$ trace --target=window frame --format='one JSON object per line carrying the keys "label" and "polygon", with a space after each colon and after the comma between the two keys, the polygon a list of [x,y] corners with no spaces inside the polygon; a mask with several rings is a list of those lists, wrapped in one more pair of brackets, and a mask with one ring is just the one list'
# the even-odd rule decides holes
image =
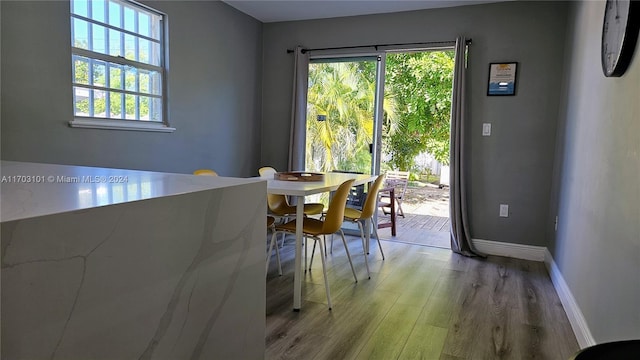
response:
{"label": "window frame", "polygon": [[[108,15],[105,11],[105,21],[94,19],[91,13],[91,0],[87,0],[87,16],[74,13],[74,0],[69,0],[69,7],[72,76],[71,84],[73,103],[73,120],[69,121],[69,126],[75,128],[82,128],[149,131],[156,132],[172,132],[176,129],[169,126],[168,85],[169,54],[168,43],[168,16],[163,12],[132,0],[115,0],[124,8],[125,4],[137,10],[148,13],[150,17],[159,16],[159,40],[153,38],[153,35],[143,35],[139,29],[133,31],[125,29],[123,11],[119,15],[121,27],[109,24]],[[85,49],[75,46],[74,19],[80,20],[103,27],[107,30],[113,30],[123,34],[133,36],[150,42],[150,48],[154,42],[159,46],[159,65],[155,65],[108,54],[109,50],[105,42],[105,54],[92,50]],[[92,70],[92,65],[96,61],[103,63],[106,69],[110,69],[110,64],[121,66],[122,72],[127,67],[135,69],[136,74],[140,71],[151,71],[159,73],[161,84],[159,95],[150,90],[149,92],[142,92],[136,79],[135,91],[129,90],[123,82],[120,89],[114,89],[109,86],[109,77],[105,75],[105,81],[103,85],[76,83],[75,64],[78,57],[89,59],[89,78],[91,78]],[[109,99],[112,94],[121,94],[123,118],[109,118],[109,107],[106,108],[106,117],[86,116],[80,116],[76,114],[76,88],[84,88],[90,91],[96,90],[104,92]],[[150,102],[154,99],[159,99],[161,104],[161,121],[139,119],[139,105],[136,106],[136,119],[127,119],[124,104],[126,94],[136,95],[136,103],[140,104],[140,96],[148,97]],[[109,1],[105,0],[105,9],[109,8]],[[87,33],[91,38],[91,30]],[[137,29],[137,15],[135,21]],[[136,40],[136,53],[138,48]]]}

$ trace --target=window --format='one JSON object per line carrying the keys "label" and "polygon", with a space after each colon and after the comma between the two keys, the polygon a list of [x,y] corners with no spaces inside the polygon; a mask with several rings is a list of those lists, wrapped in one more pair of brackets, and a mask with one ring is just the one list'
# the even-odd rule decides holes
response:
{"label": "window", "polygon": [[139,130],[162,131],[174,131],[168,125],[166,113],[166,87],[165,32],[166,16],[146,6],[127,0],[71,0],[71,25],[72,73],[74,120],[69,123],[73,127],[82,127]]}

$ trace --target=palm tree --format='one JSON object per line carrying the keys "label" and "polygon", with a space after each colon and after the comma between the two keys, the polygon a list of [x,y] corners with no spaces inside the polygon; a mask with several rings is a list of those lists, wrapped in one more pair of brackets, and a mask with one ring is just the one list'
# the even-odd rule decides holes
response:
{"label": "palm tree", "polygon": [[[410,171],[416,155],[428,150],[439,162],[447,164],[449,155],[449,126],[454,51],[428,51],[426,52],[391,54],[387,56],[383,127],[383,157],[390,157],[390,164],[385,167]],[[309,86],[308,90],[306,168],[311,171],[351,170],[368,173],[371,169],[369,146],[372,141],[374,121],[376,74],[376,61],[346,61],[312,63],[309,67]],[[325,121],[316,121],[318,115],[324,115]]]}
{"label": "palm tree", "polygon": [[[372,141],[375,103],[375,82],[376,62],[358,61],[354,62],[312,63],[309,69],[309,82],[307,116],[307,169],[311,171],[351,170],[369,173],[371,164],[369,145]],[[395,111],[390,111],[387,117],[389,121],[395,118]],[[325,121],[316,121],[318,115],[325,115]]]}

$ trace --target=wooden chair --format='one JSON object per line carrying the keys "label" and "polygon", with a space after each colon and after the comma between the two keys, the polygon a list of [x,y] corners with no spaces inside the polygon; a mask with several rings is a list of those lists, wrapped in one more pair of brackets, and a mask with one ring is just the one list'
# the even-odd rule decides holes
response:
{"label": "wooden chair", "polygon": [[[314,250],[318,242],[321,243],[319,247],[320,251],[325,287],[329,310],[331,310],[332,306],[326,268],[326,263],[324,251],[324,236],[332,234],[336,232],[340,232],[355,281],[357,282],[357,278],[344,235],[341,228],[344,218],[346,201],[350,189],[354,180],[347,180],[339,186],[335,192],[327,210],[326,215],[323,220],[306,217],[303,220],[303,234],[305,238],[314,240]],[[284,224],[276,225],[276,231],[282,231],[291,233],[295,233],[296,229],[296,219]]]}
{"label": "wooden chair", "polygon": [[[383,193],[387,196],[383,197],[379,197],[378,207],[382,208],[384,214],[389,215],[389,221],[382,221],[379,217],[376,226],[378,229],[391,227],[391,235],[396,237],[396,214],[395,187],[389,187],[380,189],[379,193]],[[386,208],[389,211],[385,211]]]}
{"label": "wooden chair", "polygon": [[385,190],[381,190],[381,208],[385,214],[391,214],[391,204],[392,202],[388,193],[388,188],[394,188],[394,199],[396,214],[399,216],[405,217],[402,209],[402,203],[404,199],[409,179],[410,172],[406,171],[388,171],[386,174],[386,182],[384,186]]}
{"label": "wooden chair", "polygon": [[378,194],[386,175],[379,175],[369,189],[365,202],[361,210],[349,207],[346,207],[345,212],[345,220],[357,223],[360,231],[365,259],[365,263],[367,270],[367,274],[370,276],[367,258],[367,251],[368,247],[365,238],[365,232],[363,224],[366,220],[371,220],[372,226],[380,249],[383,260],[384,260],[384,255],[374,220],[374,216],[377,209]]}

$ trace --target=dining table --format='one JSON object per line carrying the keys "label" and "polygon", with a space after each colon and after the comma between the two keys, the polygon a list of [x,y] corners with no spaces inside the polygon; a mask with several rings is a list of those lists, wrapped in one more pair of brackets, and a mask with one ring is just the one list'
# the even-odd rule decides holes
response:
{"label": "dining table", "polygon": [[[302,227],[304,215],[303,213],[305,197],[311,195],[335,191],[343,182],[353,179],[354,181],[353,186],[369,183],[375,180],[376,175],[345,173],[324,173],[321,179],[313,181],[299,180],[285,180],[267,179],[267,193],[291,196],[295,200],[296,206],[295,261],[293,301],[293,310],[298,312],[301,308],[302,278],[302,249],[303,231]],[[370,231],[365,231],[367,243],[368,242]],[[366,221],[365,228],[370,229],[370,221]]]}

